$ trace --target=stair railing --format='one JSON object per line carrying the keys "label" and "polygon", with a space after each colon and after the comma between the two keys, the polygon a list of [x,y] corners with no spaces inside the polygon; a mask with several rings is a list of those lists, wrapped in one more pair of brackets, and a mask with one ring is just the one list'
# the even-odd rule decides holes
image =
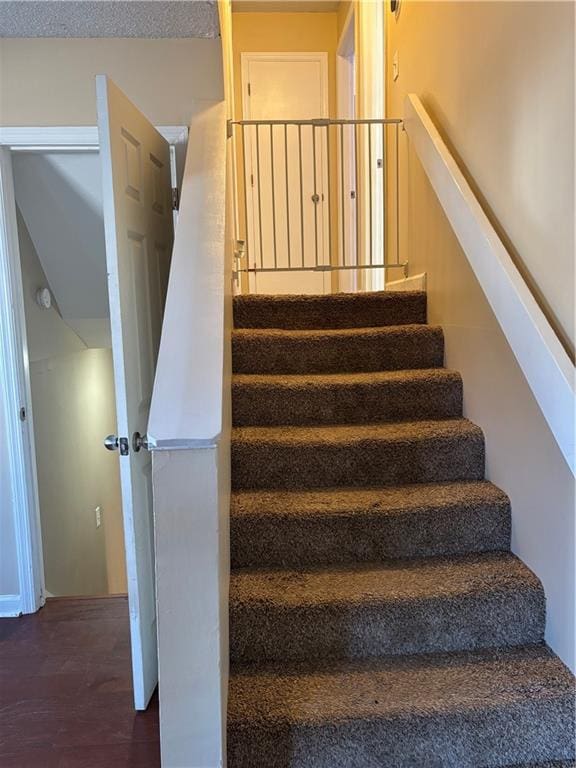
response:
{"label": "stair railing", "polygon": [[242,120],[229,122],[228,136],[235,139],[238,186],[237,193],[238,231],[237,239],[245,244],[237,272],[259,273],[354,270],[402,269],[407,276],[407,262],[402,260],[400,252],[399,163],[399,133],[402,127],[401,119],[313,119],[309,120]]}

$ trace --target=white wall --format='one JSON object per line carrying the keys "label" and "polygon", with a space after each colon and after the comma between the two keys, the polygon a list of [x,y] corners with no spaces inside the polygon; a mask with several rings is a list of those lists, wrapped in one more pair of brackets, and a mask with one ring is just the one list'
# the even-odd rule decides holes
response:
{"label": "white wall", "polygon": [[[111,351],[107,349],[88,349],[75,333],[61,319],[56,308],[42,310],[35,301],[36,290],[46,282],[37,254],[23,219],[19,216],[18,221],[26,322],[29,347],[30,371],[46,587],[51,594],[101,594],[126,591],[118,463],[118,456],[105,451],[102,442],[104,435],[115,431],[116,423]],[[96,527],[95,506],[101,506],[102,526]]]}

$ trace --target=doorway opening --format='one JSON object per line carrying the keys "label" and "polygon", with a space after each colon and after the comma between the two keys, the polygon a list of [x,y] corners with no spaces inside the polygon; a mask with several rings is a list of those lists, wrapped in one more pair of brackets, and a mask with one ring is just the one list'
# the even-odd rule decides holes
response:
{"label": "doorway opening", "polygon": [[34,439],[45,587],[46,597],[123,594],[127,591],[120,481],[117,456],[103,449],[102,438],[116,431],[116,417],[99,152],[95,151],[15,152],[13,171],[31,393],[31,420]]}

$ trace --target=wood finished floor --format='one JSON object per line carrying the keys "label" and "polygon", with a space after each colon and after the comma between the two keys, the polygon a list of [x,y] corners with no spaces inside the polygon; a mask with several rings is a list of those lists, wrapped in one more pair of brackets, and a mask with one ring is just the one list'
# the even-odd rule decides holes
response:
{"label": "wood finished floor", "polygon": [[127,599],[123,597],[107,598],[51,599],[39,613],[14,619],[0,619],[0,768],[160,768],[160,758],[157,697],[155,696],[146,712],[135,713],[132,702],[128,615]]}

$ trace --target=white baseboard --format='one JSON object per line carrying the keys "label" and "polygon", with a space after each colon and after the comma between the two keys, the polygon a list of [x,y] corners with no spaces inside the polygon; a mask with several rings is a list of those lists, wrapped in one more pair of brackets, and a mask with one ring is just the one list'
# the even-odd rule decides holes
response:
{"label": "white baseboard", "polygon": [[417,275],[386,283],[385,290],[388,291],[426,291],[426,273],[422,273]]}
{"label": "white baseboard", "polygon": [[20,595],[0,595],[0,618],[16,617],[22,615],[21,600]]}

